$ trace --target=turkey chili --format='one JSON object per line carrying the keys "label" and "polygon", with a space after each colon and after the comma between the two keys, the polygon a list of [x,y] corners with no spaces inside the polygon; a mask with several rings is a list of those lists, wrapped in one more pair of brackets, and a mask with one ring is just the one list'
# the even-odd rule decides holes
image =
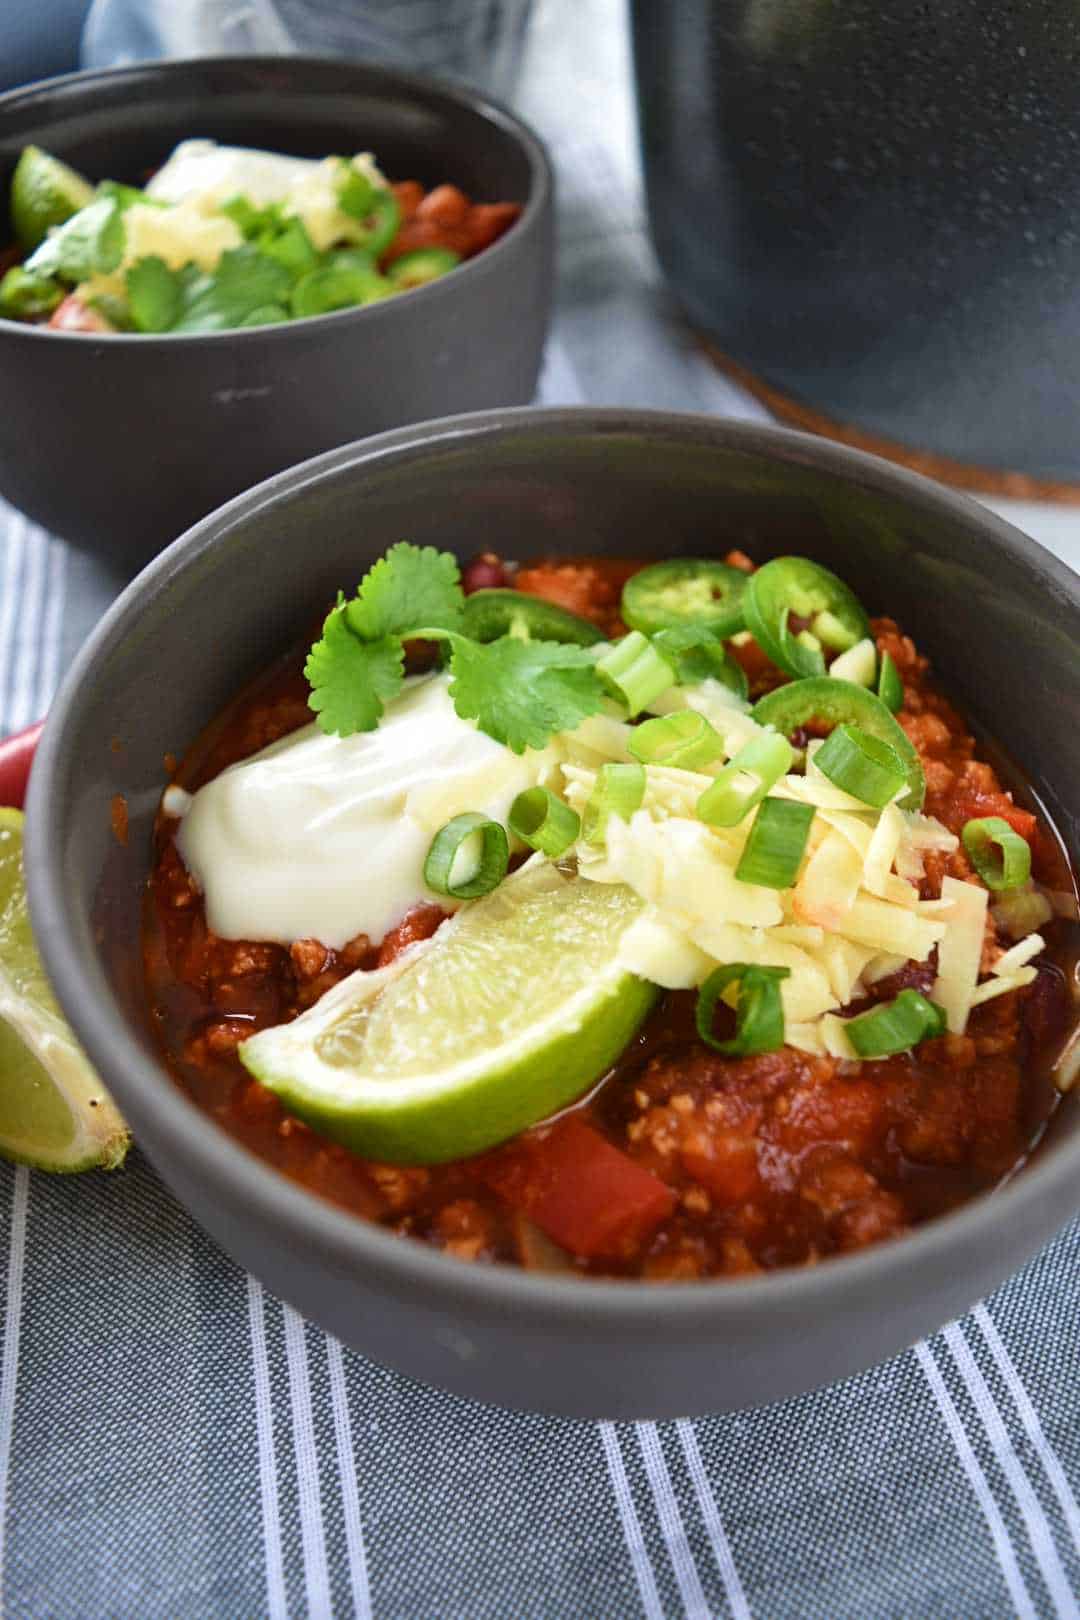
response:
{"label": "turkey chili", "polygon": [[998,1184],[1025,1162],[1069,1077],[1075,906],[1072,875],[1051,827],[1001,783],[910,639],[889,617],[871,620],[837,577],[805,559],[639,562],[588,558],[512,563],[488,553],[463,566],[430,548],[396,546],[332,612],[311,654],[288,659],[241,695],[190,750],[163,796],[145,916],[144,967],[153,1021],[173,1076],[224,1129],[292,1180],[371,1221],[469,1260],[575,1273],[676,1281],[800,1265],[898,1236]]}

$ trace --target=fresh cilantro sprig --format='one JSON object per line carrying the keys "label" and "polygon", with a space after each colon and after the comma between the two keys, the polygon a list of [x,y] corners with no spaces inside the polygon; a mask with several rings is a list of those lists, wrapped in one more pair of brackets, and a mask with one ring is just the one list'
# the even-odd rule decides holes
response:
{"label": "fresh cilantro sprig", "polygon": [[354,599],[345,604],[345,618],[352,633],[368,641],[384,636],[403,637],[423,626],[456,632],[463,618],[464,600],[457,560],[452,554],[403,542],[394,545],[366,574]]}
{"label": "fresh cilantro sprig", "polygon": [[323,731],[344,736],[376,727],[386,704],[399,692],[404,676],[403,641],[410,639],[441,640],[449,645],[450,697],[458,714],[516,753],[543,747],[556,732],[572,729],[601,707],[605,693],[594,671],[594,650],[564,643],[522,640],[509,635],[481,645],[460,633],[464,601],[457,561],[451,554],[402,542],[394,547],[367,573],[355,597],[338,600],[306,662],[305,674],[313,689],[309,701]]}
{"label": "fresh cilantro sprig", "polygon": [[401,639],[390,634],[367,642],[348,629],[345,598],[339,594],[339,602],[325,620],[322,637],[312,648],[305,665],[305,676],[313,689],[308,703],[318,716],[318,723],[325,732],[344,736],[376,728],[386,703],[399,693],[404,675],[404,651]]}
{"label": "fresh cilantro sprig", "polygon": [[526,748],[542,749],[557,732],[572,730],[601,708],[606,693],[594,671],[595,650],[567,643],[525,640],[508,634],[484,645],[459,635],[452,638],[450,696],[460,717],[476,720],[479,728],[520,755]]}
{"label": "fresh cilantro sprig", "polygon": [[26,262],[25,269],[38,275],[56,276],[65,281],[75,283],[90,279],[93,275],[112,273],[120,262],[124,248],[125,234],[121,207],[114,196],[100,195],[49,234]]}

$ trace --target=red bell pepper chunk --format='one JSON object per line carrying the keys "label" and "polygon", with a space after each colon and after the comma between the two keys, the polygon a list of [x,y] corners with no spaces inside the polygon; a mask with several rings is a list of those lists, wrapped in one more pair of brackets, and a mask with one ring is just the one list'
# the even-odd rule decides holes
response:
{"label": "red bell pepper chunk", "polygon": [[1035,815],[1017,806],[1003,793],[980,793],[956,798],[949,806],[949,814],[945,819],[951,830],[959,832],[968,820],[997,816],[1006,821],[1018,834],[1031,844],[1036,835],[1039,824]]}
{"label": "red bell pepper chunk", "polygon": [[505,1202],[522,1212],[556,1243],[581,1258],[627,1258],[644,1244],[657,1226],[675,1208],[675,1194],[666,1185],[608,1142],[600,1133],[575,1116],[569,1116],[542,1135],[527,1136],[480,1162],[483,1177]]}

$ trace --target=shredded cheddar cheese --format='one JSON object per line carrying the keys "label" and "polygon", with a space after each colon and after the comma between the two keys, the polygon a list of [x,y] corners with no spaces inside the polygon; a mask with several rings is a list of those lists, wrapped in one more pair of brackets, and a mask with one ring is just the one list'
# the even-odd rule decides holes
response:
{"label": "shredded cheddar cheese", "polygon": [[[781,892],[739,880],[736,871],[758,811],[752,809],[735,828],[710,827],[695,814],[698,801],[724,765],[759,730],[735,697],[688,686],[672,690],[655,707],[697,709],[723,738],[724,756],[700,771],[648,765],[642,806],[626,821],[609,821],[605,848],[579,843],[575,851],[582,874],[595,882],[625,883],[646,901],[646,910],[627,935],[624,951],[627,968],[669,989],[693,989],[719,964],[742,961],[789,968],[780,988],[787,1042],[807,1052],[859,1062],[838,1011],[868,994],[872,986],[911,963],[928,963],[936,947],[939,965],[931,996],[944,1007],[949,1032],[963,1033],[971,1008],[1031,982],[1043,939],[1031,932],[1004,951],[980,983],[989,896],[979,884],[945,877],[940,899],[922,901],[918,889],[927,852],[953,853],[960,841],[934,818],[891,802],[878,812],[837,787],[815,767],[816,739],[806,749],[805,774],[788,773],[769,789],[772,796],[814,806],[815,814],[794,886]],[[594,788],[601,763],[631,761],[632,728],[613,714],[601,714],[562,737],[561,794],[580,815]]]}

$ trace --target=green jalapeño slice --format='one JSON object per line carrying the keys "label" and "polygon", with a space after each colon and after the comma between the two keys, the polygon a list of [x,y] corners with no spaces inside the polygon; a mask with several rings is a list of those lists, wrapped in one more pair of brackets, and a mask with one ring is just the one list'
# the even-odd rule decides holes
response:
{"label": "green jalape\u00f1o slice", "polygon": [[759,700],[752,711],[752,718],[761,726],[770,726],[789,739],[799,730],[810,727],[815,734],[827,735],[842,726],[852,726],[885,744],[898,756],[906,774],[907,791],[899,802],[902,809],[919,809],[925,796],[925,779],[917,753],[905,732],[881,700],[863,687],[827,675],[795,681],[778,688]]}
{"label": "green jalape\u00f1o slice", "polygon": [[[795,679],[825,674],[824,648],[841,654],[870,636],[870,625],[858,600],[838,576],[802,557],[783,557],[772,560],[748,577],[744,606],[747,627],[770,660]],[[793,615],[804,622],[804,627],[793,633],[789,621]]]}
{"label": "green jalape\u00f1o slice", "polygon": [[488,643],[509,634],[523,639],[556,641],[586,646],[604,640],[601,631],[590,621],[542,598],[507,587],[492,587],[473,591],[465,600],[462,632],[477,642]]}
{"label": "green jalape\u00f1o slice", "polygon": [[705,626],[721,638],[733,635],[744,627],[743,602],[749,576],[740,570],[712,560],[683,558],[656,564],[631,576],[623,587],[620,615],[629,627],[649,635],[662,630],[676,628],[690,622]]}

